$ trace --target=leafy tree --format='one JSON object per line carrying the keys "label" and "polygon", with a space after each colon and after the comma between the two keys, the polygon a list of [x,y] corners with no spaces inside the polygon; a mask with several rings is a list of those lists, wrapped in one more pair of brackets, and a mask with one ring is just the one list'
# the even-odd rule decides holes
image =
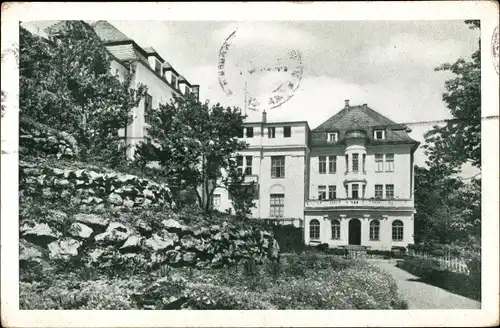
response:
{"label": "leafy tree", "polygon": [[[454,64],[446,63],[435,69],[437,71],[449,71],[456,76],[445,82],[446,91],[442,96],[454,119],[450,121],[443,127],[435,126],[429,131],[425,135],[427,145],[423,146],[429,158],[429,165],[438,166],[449,174],[456,173],[464,163],[468,162],[479,169],[481,165],[481,65],[480,39],[479,47],[472,55],[470,61],[460,58]],[[472,29],[480,29],[479,21],[464,21]]]}
{"label": "leafy tree", "polygon": [[81,150],[80,154],[85,160],[93,157],[110,159],[123,158],[123,142],[118,134],[119,129],[126,127],[131,120],[131,109],[137,106],[145,91],[143,85],[136,89],[130,89],[131,73],[122,80],[111,72],[111,57],[91,27],[82,21],[66,21],[57,33],[50,34],[47,40],[35,35],[20,27],[20,114],[57,129],[72,134],[76,139]]}
{"label": "leafy tree", "polygon": [[160,105],[158,109],[144,114],[149,125],[147,129],[147,135],[144,141],[137,146],[135,154],[137,163],[143,167],[154,161],[159,165],[158,173],[166,179],[171,186],[183,190],[187,190],[196,194],[200,207],[209,212],[214,191],[218,187],[226,188],[234,184],[240,184],[243,178],[241,174],[237,174],[237,165],[234,154],[246,148],[247,144],[237,138],[242,127],[244,117],[238,108],[223,107],[218,103],[211,106],[208,101],[201,103],[191,95],[187,96],[180,96],[174,95],[170,102]]}
{"label": "leafy tree", "polygon": [[481,191],[480,180],[475,179],[467,182],[443,174],[438,167],[425,168],[415,167],[415,201],[416,205],[415,226],[415,243],[426,242],[444,244],[454,243],[463,244],[468,243],[471,237],[479,242],[481,232]]}

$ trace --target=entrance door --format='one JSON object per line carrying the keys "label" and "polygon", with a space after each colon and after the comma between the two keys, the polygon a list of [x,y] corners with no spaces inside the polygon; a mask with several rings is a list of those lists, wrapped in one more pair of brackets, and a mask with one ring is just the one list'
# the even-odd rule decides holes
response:
{"label": "entrance door", "polygon": [[348,241],[349,245],[361,245],[361,223],[359,219],[350,219],[349,222],[349,237]]}

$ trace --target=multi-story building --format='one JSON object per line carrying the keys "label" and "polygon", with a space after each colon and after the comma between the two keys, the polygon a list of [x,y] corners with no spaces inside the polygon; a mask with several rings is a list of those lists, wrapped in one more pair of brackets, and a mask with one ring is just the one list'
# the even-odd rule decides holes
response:
{"label": "multi-story building", "polygon": [[[111,69],[122,81],[131,73],[130,88],[136,88],[141,84],[147,87],[147,92],[137,107],[132,109],[132,115],[133,119],[128,126],[120,131],[120,135],[131,145],[128,152],[128,157],[133,157],[134,146],[144,139],[147,125],[144,114],[148,111],[158,108],[159,104],[168,102],[174,94],[181,96],[191,93],[199,98],[199,85],[192,85],[181,75],[152,47],[143,48],[107,21],[86,21],[89,27],[94,31],[106,48],[111,57]],[[62,20],[46,29],[47,34],[57,33],[65,25]]]}
{"label": "multi-story building", "polygon": [[[331,246],[356,245],[369,246],[373,249],[390,249],[394,246],[404,246],[413,242],[414,188],[413,155],[419,144],[408,136],[409,127],[396,123],[366,106],[350,106],[347,99],[345,107],[311,132],[306,122],[267,122],[264,112],[262,122],[245,122],[243,139],[251,146],[239,154],[239,163],[250,181],[255,181],[259,187],[253,216],[257,218],[273,218],[279,221],[291,221],[304,227],[304,239],[307,244],[327,243]],[[222,211],[232,207],[227,192],[221,189],[215,192],[214,205]]]}

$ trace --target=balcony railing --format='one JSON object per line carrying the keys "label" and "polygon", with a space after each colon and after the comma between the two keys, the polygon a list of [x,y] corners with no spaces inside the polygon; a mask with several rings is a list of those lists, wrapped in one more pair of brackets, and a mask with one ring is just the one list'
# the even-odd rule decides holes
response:
{"label": "balcony railing", "polygon": [[258,183],[258,175],[245,175],[244,178],[244,183],[250,183],[255,182],[253,183]]}
{"label": "balcony railing", "polygon": [[390,207],[403,208],[414,207],[414,201],[409,199],[335,199],[331,200],[306,200],[306,207],[311,208],[336,207],[372,207],[379,208]]}

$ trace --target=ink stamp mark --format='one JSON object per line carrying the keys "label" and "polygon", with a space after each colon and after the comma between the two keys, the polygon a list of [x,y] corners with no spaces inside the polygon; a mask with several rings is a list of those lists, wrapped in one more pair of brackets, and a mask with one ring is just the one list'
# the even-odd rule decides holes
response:
{"label": "ink stamp mark", "polygon": [[[279,107],[292,98],[299,86],[303,75],[302,53],[297,49],[279,49],[279,51],[267,51],[263,49],[244,51],[235,49],[237,30],[235,30],[228,36],[219,50],[218,71],[219,84],[228,97],[235,96],[243,90],[246,109],[257,111],[267,110]],[[265,54],[259,59],[257,54]]]}
{"label": "ink stamp mark", "polygon": [[493,64],[498,75],[499,73],[499,63],[500,59],[499,54],[499,26],[497,25],[493,33],[492,38],[491,46],[492,48],[492,56]]}

